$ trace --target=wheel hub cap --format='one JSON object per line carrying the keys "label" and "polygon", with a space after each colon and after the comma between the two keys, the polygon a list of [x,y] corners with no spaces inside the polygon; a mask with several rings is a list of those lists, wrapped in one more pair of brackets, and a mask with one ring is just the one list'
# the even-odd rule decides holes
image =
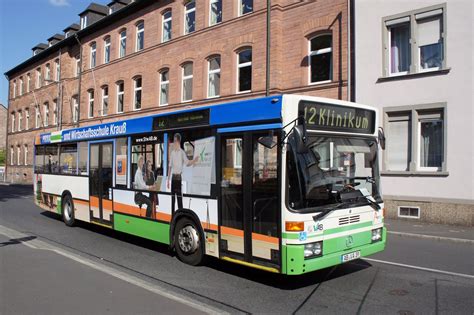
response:
{"label": "wheel hub cap", "polygon": [[179,246],[182,251],[187,254],[190,254],[194,252],[198,249],[199,245],[199,237],[197,231],[192,226],[188,225],[188,226],[183,227],[179,232],[178,240]]}

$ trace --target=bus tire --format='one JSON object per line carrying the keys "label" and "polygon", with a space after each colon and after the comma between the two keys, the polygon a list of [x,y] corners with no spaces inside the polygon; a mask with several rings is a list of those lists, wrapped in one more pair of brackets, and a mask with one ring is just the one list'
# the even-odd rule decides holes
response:
{"label": "bus tire", "polygon": [[62,199],[62,204],[61,202],[62,210],[62,214],[63,220],[66,225],[71,227],[75,225],[74,208],[74,204],[72,198],[70,194],[66,194]]}
{"label": "bus tire", "polygon": [[202,234],[194,221],[187,217],[181,217],[176,224],[174,231],[174,240],[175,248],[178,258],[183,262],[187,264],[195,266],[200,264],[203,260],[204,256],[204,244]]}

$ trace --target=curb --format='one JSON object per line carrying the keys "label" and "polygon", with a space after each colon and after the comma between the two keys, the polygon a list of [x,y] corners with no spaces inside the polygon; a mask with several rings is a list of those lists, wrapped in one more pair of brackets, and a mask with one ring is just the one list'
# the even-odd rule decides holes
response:
{"label": "curb", "polygon": [[391,231],[387,231],[388,234],[397,235],[397,236],[406,237],[414,237],[428,239],[432,239],[440,241],[449,241],[459,243],[464,243],[474,245],[474,240],[458,238],[445,237],[439,236],[421,234],[413,233],[397,232]]}

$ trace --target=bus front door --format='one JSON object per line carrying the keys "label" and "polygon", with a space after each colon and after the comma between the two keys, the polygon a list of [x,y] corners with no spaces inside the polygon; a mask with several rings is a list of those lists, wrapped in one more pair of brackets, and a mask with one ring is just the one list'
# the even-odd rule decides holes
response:
{"label": "bus front door", "polygon": [[113,163],[113,143],[111,142],[94,143],[90,145],[89,173],[90,203],[90,218],[92,222],[108,226],[112,225],[112,195]]}
{"label": "bus front door", "polygon": [[280,271],[280,214],[279,173],[278,162],[279,146],[277,145],[271,149],[265,147],[257,141],[261,136],[268,136],[268,132],[245,132],[245,133],[221,136],[221,187],[220,210],[221,219],[220,226],[220,247],[221,257],[226,260],[241,262],[272,271]]}

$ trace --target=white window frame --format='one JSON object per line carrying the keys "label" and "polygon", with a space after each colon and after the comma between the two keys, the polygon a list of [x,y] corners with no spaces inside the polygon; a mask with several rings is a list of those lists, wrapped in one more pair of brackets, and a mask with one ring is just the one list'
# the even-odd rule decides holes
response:
{"label": "white window frame", "polygon": [[104,40],[104,64],[108,64],[110,61],[111,53],[110,55],[111,49],[111,40],[110,36],[107,36]]}
{"label": "white window frame", "polygon": [[[142,22],[137,23],[136,28],[136,39],[135,52],[138,52],[144,49],[145,44],[144,31],[144,21],[140,21]],[[143,47],[139,47],[139,38],[141,34],[143,41]]]}
{"label": "white window frame", "polygon": [[24,89],[24,84],[23,77],[20,77],[19,82],[19,94],[20,96],[23,95]]}
{"label": "white window frame", "polygon": [[35,106],[35,128],[40,128],[41,126],[41,116],[39,106]]}
{"label": "white window frame", "polygon": [[253,0],[252,1],[252,11],[245,13],[243,13],[243,5],[242,0],[238,0],[239,7],[238,8],[238,15],[239,17],[242,16],[253,13],[254,11],[254,6],[255,4]]}
{"label": "white window frame", "polygon": [[25,130],[28,130],[29,128],[29,120],[30,118],[29,113],[29,109],[25,109]]}
{"label": "white window frame", "polygon": [[21,148],[19,144],[17,147],[17,165],[21,165]]}
{"label": "white window frame", "polygon": [[13,82],[13,98],[16,98],[17,88],[17,83],[15,79]]}
{"label": "white window frame", "polygon": [[[159,106],[164,106],[169,105],[169,72],[170,74],[169,69],[163,69],[163,70],[159,72],[160,85],[159,90]],[[167,85],[167,101],[166,103],[162,103],[162,87],[165,85]],[[168,80],[163,81],[163,75],[164,73],[168,73]]]}
{"label": "white window frame", "polygon": [[22,112],[20,111],[18,111],[18,128],[17,128],[19,132],[22,131]]}
{"label": "white window frame", "polygon": [[45,77],[46,85],[50,84],[51,82],[50,83],[51,77],[51,67],[49,63],[47,63],[45,67],[46,69],[45,73]]}
{"label": "white window frame", "polygon": [[82,16],[80,20],[81,24],[81,30],[87,27],[87,15],[83,15],[85,16]]}
{"label": "white window frame", "polygon": [[[318,34],[318,35],[311,37],[308,42],[308,61],[309,65],[308,70],[308,77],[309,85],[315,85],[331,83],[333,80],[333,61],[334,63],[332,52],[333,54],[333,35],[331,34]],[[329,72],[330,74],[330,78],[329,80],[325,80],[313,82],[311,80],[311,72],[312,66],[311,57],[314,56],[318,55],[322,55],[323,54],[331,54],[331,59]],[[329,48],[325,48],[313,51],[311,49],[311,41],[324,36],[330,36],[331,38],[331,45]]]}
{"label": "white window frame", "polygon": [[43,105],[43,125],[44,127],[48,127],[49,125],[49,102],[45,102]]}
{"label": "white window frame", "polygon": [[36,71],[36,89],[37,89],[41,88],[42,84],[42,73],[41,68],[37,68]]}
{"label": "white window frame", "polygon": [[79,119],[78,114],[79,105],[78,100],[78,96],[73,96],[72,99],[73,104],[73,108],[72,117],[73,123],[77,123]]}
{"label": "white window frame", "polygon": [[11,131],[12,133],[15,132],[15,123],[16,119],[15,117],[15,113],[11,113]]}
{"label": "white window frame", "polygon": [[222,0],[210,0],[209,3],[209,26],[213,26],[222,23],[222,12],[221,15],[221,20],[215,23],[212,23],[212,5],[215,3],[220,2],[221,4],[221,9],[223,6]]}
{"label": "white window frame", "polygon": [[[102,90],[102,101],[101,116],[106,116],[108,115],[109,103],[109,91],[108,86],[103,86],[101,90]],[[105,102],[107,102],[107,111],[105,114]]]}
{"label": "white window frame", "polygon": [[[162,15],[162,37],[161,39],[162,43],[169,41],[172,39],[172,10],[166,10]],[[165,40],[165,24],[169,22],[170,23],[169,38],[170,39]],[[166,13],[167,15],[169,12],[170,16],[169,17],[165,17]]]}
{"label": "white window frame", "polygon": [[[236,76],[237,74],[237,80],[236,93],[239,94],[248,93],[252,91],[252,87],[251,86],[250,90],[239,91],[240,85],[240,69],[249,66],[251,67],[251,79],[253,74],[253,69],[252,65],[253,61],[253,48],[246,48],[237,52],[236,56],[237,58],[237,71]],[[240,54],[245,51],[248,51],[246,50],[251,50],[252,54],[252,61],[240,64]]]}
{"label": "white window frame", "polygon": [[[118,50],[119,56],[117,57],[121,58],[126,56],[127,37],[127,30],[125,29],[119,33],[119,48]],[[125,45],[124,46],[122,51],[122,43],[123,41]]]}
{"label": "white window frame", "polygon": [[10,163],[11,165],[15,165],[14,156],[14,146],[11,146],[10,151]]}
{"label": "white window frame", "polygon": [[24,165],[28,165],[28,145],[26,144],[24,144]]}
{"label": "white window frame", "polygon": [[97,65],[97,58],[96,60],[97,54],[97,47],[96,42],[92,42],[90,46],[90,69],[92,69],[96,67]]}
{"label": "white window frame", "polygon": [[31,75],[29,72],[27,75],[27,83],[26,92],[29,93],[31,89]]}
{"label": "white window frame", "polygon": [[[209,58],[207,62],[208,64],[208,69],[207,88],[207,98],[216,98],[220,97],[220,81],[219,84],[219,92],[217,95],[211,96],[209,95],[210,85],[211,75],[214,74],[221,74],[221,57],[219,56],[214,56],[210,58]],[[211,65],[211,60],[215,59],[218,58],[219,60],[219,69],[213,70],[210,69]]]}
{"label": "white window frame", "polygon": [[81,69],[80,68],[80,64],[81,62],[80,57],[78,54],[75,58],[75,76],[78,77],[80,73]]}
{"label": "white window frame", "polygon": [[[95,90],[91,89],[92,90],[88,90],[88,118],[93,118],[94,116],[95,97]],[[92,108],[92,110],[90,109]],[[92,107],[91,106],[92,104]]]}
{"label": "white window frame", "polygon": [[[134,91],[133,98],[133,110],[136,111],[141,110],[143,106],[142,107],[143,95],[143,80],[141,76],[140,76],[133,78],[133,87]],[[136,97],[138,91],[141,91],[140,104],[140,108],[137,108]],[[138,79],[139,81],[140,79],[141,83],[140,87],[137,86]]]}
{"label": "white window frame", "polygon": [[58,101],[59,100],[55,99],[53,101],[53,125],[55,125],[55,127],[58,123]]}
{"label": "white window frame", "polygon": [[[181,69],[182,73],[182,88],[181,99],[183,103],[186,102],[191,102],[193,99],[193,94],[194,84],[193,80],[194,70],[194,63],[192,62],[186,62],[186,63],[182,65]],[[184,84],[186,80],[191,80],[192,84],[191,97],[191,99],[187,100],[184,99],[185,95],[185,88]],[[188,65],[189,63],[192,67],[192,74],[190,75],[185,76],[184,73],[184,69],[186,65]]]}
{"label": "white window frame", "polygon": [[60,79],[60,63],[59,59],[56,59],[55,62],[55,71],[56,69],[55,76],[55,81],[59,81]]}
{"label": "white window frame", "polygon": [[[196,31],[196,25],[195,27],[196,21],[196,1],[194,0],[192,0],[185,4],[184,17],[184,35],[190,34]],[[195,12],[194,19],[194,30],[190,31],[187,30],[187,20],[188,14]],[[194,3],[194,7],[189,9],[188,8],[189,4],[190,5]]]}
{"label": "white window frame", "polygon": [[[393,24],[386,26],[387,30],[388,44],[388,64],[387,64],[389,76],[400,76],[405,75],[409,73],[409,70],[405,71],[396,72],[392,72],[391,65],[391,61],[392,55],[390,47],[391,40],[391,36],[392,28],[393,28],[402,24],[406,23],[408,22],[401,22],[399,23]],[[408,23],[409,23],[409,29],[411,24],[411,20],[409,18]],[[411,62],[413,62],[412,58],[411,57]],[[410,42],[410,46],[411,48],[411,44]],[[410,50],[410,54],[411,56],[411,52]]]}
{"label": "white window frame", "polygon": [[[420,207],[416,206],[398,206],[397,209],[397,213],[398,217],[402,218],[415,219],[420,219],[420,215],[421,211]],[[418,214],[417,216],[403,215],[400,214],[400,209],[402,208],[409,208],[418,209]]]}
{"label": "white window frame", "polygon": [[[417,135],[416,133],[417,140],[417,144],[416,161],[417,169],[418,171],[433,172],[438,172],[442,170],[442,166],[438,167],[426,167],[428,166],[422,167],[421,164],[421,124],[422,122],[438,120],[439,119],[424,119],[419,117],[417,123]],[[446,128],[444,119],[441,119],[443,131],[444,133],[444,128]],[[443,140],[443,147],[445,146],[444,139]]]}
{"label": "white window frame", "polygon": [[[117,105],[116,112],[119,113],[123,113],[124,111],[125,100],[124,93],[125,86],[124,81],[119,81],[116,83],[117,97]],[[119,97],[122,96],[122,110],[119,110]],[[123,89],[124,90],[120,91],[120,85],[122,85]]]}

